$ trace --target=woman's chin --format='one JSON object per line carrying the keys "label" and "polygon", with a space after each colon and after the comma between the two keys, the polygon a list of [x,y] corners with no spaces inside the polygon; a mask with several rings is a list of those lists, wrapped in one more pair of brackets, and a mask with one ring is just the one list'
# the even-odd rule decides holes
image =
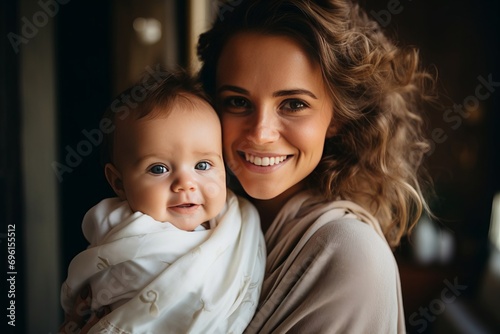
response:
{"label": "woman's chin", "polygon": [[247,195],[256,200],[269,200],[281,198],[289,198],[295,194],[303,189],[305,183],[302,181],[294,185],[283,187],[278,187],[276,184],[267,186],[268,185],[263,185],[256,182],[249,184],[241,184]]}
{"label": "woman's chin", "polygon": [[272,189],[268,189],[258,188],[254,186],[247,187],[243,186],[244,189],[246,194],[252,198],[258,200],[269,200],[274,198],[280,195],[280,191],[279,191]]}

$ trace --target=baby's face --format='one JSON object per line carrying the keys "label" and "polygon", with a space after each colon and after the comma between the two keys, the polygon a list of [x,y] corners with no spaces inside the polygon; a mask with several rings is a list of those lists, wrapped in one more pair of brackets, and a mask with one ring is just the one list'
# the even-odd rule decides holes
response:
{"label": "baby's face", "polygon": [[136,120],[126,120],[116,128],[114,159],[123,183],[124,194],[132,210],[144,212],[159,221],[167,221],[183,230],[192,230],[204,222],[214,217],[222,210],[226,198],[225,175],[221,143],[221,127],[218,117],[209,104],[199,99],[190,98],[195,104],[194,106],[188,103],[175,103],[168,116],[161,116]]}

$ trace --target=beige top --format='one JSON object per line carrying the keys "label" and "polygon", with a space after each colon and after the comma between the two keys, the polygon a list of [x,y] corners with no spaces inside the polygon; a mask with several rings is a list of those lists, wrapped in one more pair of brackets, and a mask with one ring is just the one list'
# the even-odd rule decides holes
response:
{"label": "beige top", "polygon": [[265,277],[258,310],[245,333],[405,333],[405,325],[398,267],[392,252],[381,231],[380,226],[376,219],[364,209],[349,201],[338,201],[328,202],[308,191],[295,196],[284,206],[265,235],[268,254]]}

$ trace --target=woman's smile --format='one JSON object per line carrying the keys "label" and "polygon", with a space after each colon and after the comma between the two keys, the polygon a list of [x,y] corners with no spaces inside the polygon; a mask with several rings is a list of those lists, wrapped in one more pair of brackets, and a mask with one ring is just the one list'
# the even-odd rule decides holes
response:
{"label": "woman's smile", "polygon": [[292,38],[243,32],[235,35],[227,42],[220,57],[217,75],[217,102],[223,126],[223,142],[225,159],[228,166],[238,179],[248,195],[256,199],[272,199],[290,189],[300,190],[305,179],[316,167],[321,159],[325,138],[330,134],[329,130],[333,115],[332,101],[325,87],[319,64],[309,58],[308,54]]}
{"label": "woman's smile", "polygon": [[268,173],[272,172],[281,167],[286,163],[291,155],[281,154],[274,154],[264,153],[260,154],[258,153],[238,152],[241,159],[244,159],[246,167],[253,172],[262,173]]}
{"label": "woman's smile", "polygon": [[245,154],[245,160],[248,162],[257,166],[267,167],[268,166],[278,165],[285,161],[288,157],[286,155],[276,156],[257,156],[252,154],[246,153]]}

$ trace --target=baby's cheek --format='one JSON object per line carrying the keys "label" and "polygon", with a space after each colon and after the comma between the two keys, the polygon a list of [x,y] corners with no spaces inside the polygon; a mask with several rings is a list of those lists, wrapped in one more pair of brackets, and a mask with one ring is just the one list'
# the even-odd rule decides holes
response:
{"label": "baby's cheek", "polygon": [[162,194],[154,189],[143,189],[138,187],[129,200],[129,204],[131,208],[134,212],[140,211],[154,217],[154,218],[158,220],[156,216],[159,212],[163,212],[165,203],[161,200],[166,196],[162,196]]}
{"label": "baby's cheek", "polygon": [[204,185],[204,195],[206,200],[209,205],[208,210],[210,215],[214,217],[222,210],[225,204],[227,192],[226,191],[225,183],[221,182],[209,182]]}
{"label": "baby's cheek", "polygon": [[226,191],[225,183],[225,179],[223,178],[217,177],[208,182],[204,185],[204,195],[213,200],[221,201],[225,201]]}

